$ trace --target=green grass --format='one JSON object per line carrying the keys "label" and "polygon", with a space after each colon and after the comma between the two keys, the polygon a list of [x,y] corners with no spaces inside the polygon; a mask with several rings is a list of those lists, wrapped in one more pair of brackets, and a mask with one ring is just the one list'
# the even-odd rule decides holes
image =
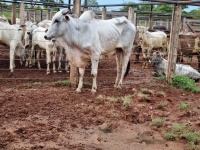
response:
{"label": "green grass", "polygon": [[158,127],[160,127],[164,125],[165,121],[163,118],[156,118],[152,120],[152,125]]}
{"label": "green grass", "polygon": [[162,109],[163,110],[165,106],[165,104],[163,103],[159,103],[157,106],[158,109]]}
{"label": "green grass", "polygon": [[186,125],[184,124],[176,124],[172,126],[172,132],[179,132],[183,131],[186,127]]}
{"label": "green grass", "polygon": [[176,139],[176,134],[175,134],[171,132],[171,133],[166,134],[164,137],[165,139],[171,141],[175,141]]}
{"label": "green grass", "polygon": [[190,128],[192,127],[187,126],[184,124],[176,124],[172,126],[171,131],[170,131],[164,135],[164,138],[167,140],[174,141],[179,139],[183,139],[187,141],[187,146],[188,150],[200,150],[200,149],[199,145],[197,145],[200,141],[200,132],[194,131]]}
{"label": "green grass", "polygon": [[182,112],[184,110],[188,110],[189,108],[189,106],[185,103],[181,102],[179,106],[179,108]]}
{"label": "green grass", "polygon": [[184,90],[195,92],[200,92],[200,88],[196,86],[195,81],[191,79],[187,76],[183,76],[177,75],[173,77],[172,80],[172,86],[178,87]]}

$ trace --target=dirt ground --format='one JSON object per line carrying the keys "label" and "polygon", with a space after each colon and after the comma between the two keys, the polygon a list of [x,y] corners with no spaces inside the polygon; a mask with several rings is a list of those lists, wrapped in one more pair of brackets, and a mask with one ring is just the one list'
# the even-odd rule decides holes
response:
{"label": "dirt ground", "polygon": [[[113,87],[116,76],[116,66],[114,58],[100,60],[97,80],[98,88],[96,95],[91,93],[91,83],[90,68],[87,69],[84,81],[85,83],[82,93],[76,93],[75,89],[71,88],[62,81],[70,78],[68,73],[64,72],[54,74],[46,75],[45,62],[42,60],[42,70],[39,70],[35,67],[31,68],[27,68],[19,64],[19,60],[16,60],[16,69],[12,75],[8,72],[9,64],[8,49],[1,47],[0,58],[0,149],[5,150],[38,150],[42,149],[49,150],[183,150],[187,149],[186,140],[168,141],[163,138],[165,133],[175,124],[179,123],[189,125],[198,132],[200,129],[200,94],[196,94],[178,89],[170,86],[163,81],[151,76],[152,68],[148,69],[141,69],[141,63],[133,64],[134,58],[131,59],[131,70],[128,76],[124,81],[123,89],[116,89]],[[152,120],[156,118],[162,118],[166,121],[159,127],[153,126]],[[188,111],[181,111],[179,107],[181,101],[189,105],[191,109]],[[164,104],[164,109],[158,109],[158,104]],[[147,97],[140,96],[145,93]],[[196,85],[200,85],[199,81]]]}

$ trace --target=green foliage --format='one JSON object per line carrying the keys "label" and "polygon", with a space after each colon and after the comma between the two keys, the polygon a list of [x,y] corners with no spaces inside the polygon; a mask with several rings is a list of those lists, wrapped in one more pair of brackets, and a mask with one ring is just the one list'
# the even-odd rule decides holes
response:
{"label": "green foliage", "polygon": [[189,91],[196,92],[200,92],[200,88],[197,87],[194,80],[191,79],[187,76],[186,76],[177,75],[173,77],[172,80],[172,85],[177,87],[181,87],[179,88]]}
{"label": "green foliage", "polygon": [[179,109],[182,110],[186,110],[190,107],[188,105],[182,102],[181,102],[179,106]]}
{"label": "green foliage", "polygon": [[200,147],[194,144],[194,142],[188,142],[187,147],[189,148],[187,149],[194,150],[200,150]]}
{"label": "green foliage", "polygon": [[163,103],[159,103],[157,106],[158,109],[162,109],[163,110],[165,106],[165,104]]}
{"label": "green foliage", "polygon": [[162,75],[163,76],[158,77],[158,80],[161,80],[166,81],[166,76]]}
{"label": "green foliage", "polygon": [[173,134],[174,132],[178,132],[183,131],[186,127],[186,125],[184,124],[176,124],[172,126],[172,130]]}
{"label": "green foliage", "polygon": [[160,127],[164,125],[165,121],[163,118],[156,118],[152,120],[152,125],[158,127]]}
{"label": "green foliage", "polygon": [[[96,6],[99,5],[97,0],[87,0],[87,5],[92,5]],[[94,10],[100,10],[100,8],[98,7],[91,7],[93,11]]]}
{"label": "green foliage", "polygon": [[187,131],[183,132],[180,136],[181,136],[181,138],[185,139],[190,142],[194,142],[192,143],[196,144],[200,142],[200,136],[199,132]]}
{"label": "green foliage", "polygon": [[192,18],[195,19],[200,19],[200,9],[194,9],[196,10],[192,10],[187,14],[192,15]]}
{"label": "green foliage", "polygon": [[175,141],[176,139],[176,134],[175,134],[171,132],[171,133],[166,134],[164,137],[165,139],[171,141]]}

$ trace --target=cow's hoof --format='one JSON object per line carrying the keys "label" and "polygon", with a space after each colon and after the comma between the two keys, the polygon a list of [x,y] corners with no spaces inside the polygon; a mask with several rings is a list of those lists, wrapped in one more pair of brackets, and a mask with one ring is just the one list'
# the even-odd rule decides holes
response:
{"label": "cow's hoof", "polygon": [[94,94],[97,92],[95,91],[97,90],[93,89],[90,91]]}
{"label": "cow's hoof", "polygon": [[47,72],[47,75],[51,74],[49,73],[51,72]]}
{"label": "cow's hoof", "polygon": [[76,93],[81,93],[81,90],[77,88],[76,91]]}
{"label": "cow's hoof", "polygon": [[60,73],[62,73],[62,71],[60,70],[57,71]]}
{"label": "cow's hoof", "polygon": [[54,73],[57,73],[57,71],[54,71]]}

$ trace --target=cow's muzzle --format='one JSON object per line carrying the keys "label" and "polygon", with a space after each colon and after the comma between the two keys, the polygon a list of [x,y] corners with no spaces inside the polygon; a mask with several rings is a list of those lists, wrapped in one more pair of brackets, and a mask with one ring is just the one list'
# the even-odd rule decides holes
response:
{"label": "cow's muzzle", "polygon": [[52,38],[46,36],[46,35],[43,37],[47,40],[51,40]]}

